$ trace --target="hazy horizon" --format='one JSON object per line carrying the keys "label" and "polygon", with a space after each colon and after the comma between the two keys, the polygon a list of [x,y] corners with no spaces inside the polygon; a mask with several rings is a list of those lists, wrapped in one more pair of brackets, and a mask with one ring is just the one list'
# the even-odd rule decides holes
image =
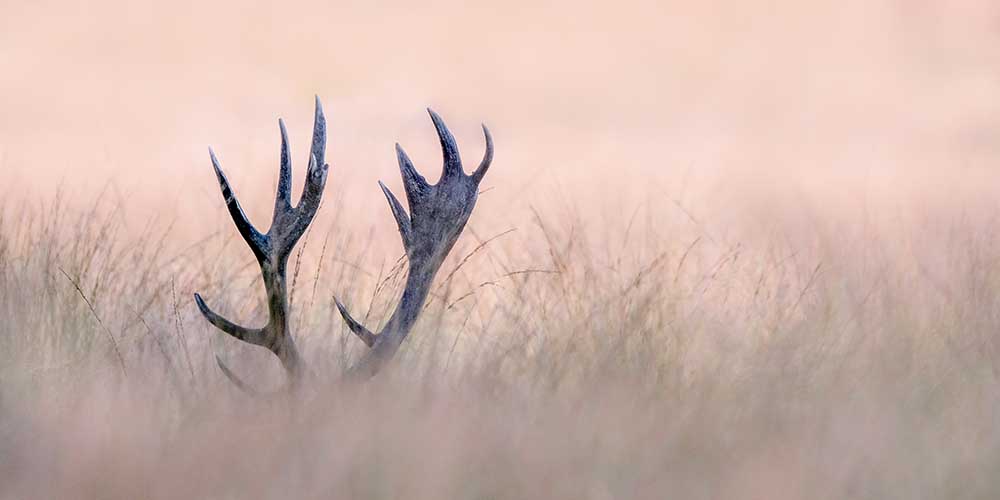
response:
{"label": "hazy horizon", "polygon": [[0,33],[0,160],[5,184],[42,197],[61,185],[82,199],[112,182],[121,193],[144,200],[133,205],[179,210],[187,216],[216,204],[206,149],[213,146],[240,190],[263,196],[273,183],[277,149],[277,117],[288,123],[294,147],[308,140],[313,95],[321,96],[330,116],[332,185],[376,199],[375,179],[397,182],[392,144],[400,141],[421,165],[440,161],[423,108],[435,107],[455,130],[467,161],[482,154],[478,123],[487,122],[496,135],[499,171],[493,196],[522,206],[545,201],[553,188],[582,206],[610,187],[622,203],[661,190],[677,195],[683,182],[700,184],[700,196],[829,194],[837,184],[881,198],[916,189],[922,195],[944,183],[957,189],[981,190],[1000,154],[994,139],[1000,127],[1000,69],[994,64],[1000,8],[986,1],[900,3],[846,2],[699,3],[630,2],[612,7],[577,2],[482,4],[435,2],[419,6],[403,4],[246,3],[60,2],[6,3]]}

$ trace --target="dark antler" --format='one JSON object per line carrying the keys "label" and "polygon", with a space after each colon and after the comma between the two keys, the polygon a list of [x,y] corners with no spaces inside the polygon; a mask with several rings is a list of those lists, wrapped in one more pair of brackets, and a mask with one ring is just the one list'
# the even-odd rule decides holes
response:
{"label": "dark antler", "polygon": [[[325,163],[326,123],[321,104],[317,96],[310,159],[304,189],[298,204],[293,207],[291,203],[291,163],[287,133],[283,121],[279,120],[281,139],[280,171],[272,223],[266,234],[260,233],[248,220],[230,186],[214,153],[210,150],[211,159],[228,209],[238,230],[245,240],[259,263],[268,300],[269,320],[262,328],[248,328],[229,321],[211,310],[198,293],[194,295],[198,307],[209,322],[224,332],[242,341],[269,349],[279,358],[293,386],[302,379],[305,367],[294,343],[289,326],[289,309],[286,279],[286,269],[288,256],[313,219],[319,207],[326,181],[329,166]],[[237,385],[243,388],[248,387],[217,358],[221,369]]]}
{"label": "dark antler", "polygon": [[[371,348],[367,357],[354,368],[355,373],[372,376],[392,357],[412,328],[425,301],[434,278],[464,227],[476,203],[479,184],[489,168],[493,157],[493,143],[488,129],[483,125],[487,151],[479,167],[470,176],[464,173],[455,140],[439,116],[428,109],[439,136],[444,156],[443,174],[438,184],[430,185],[417,171],[398,143],[396,149],[410,213],[405,211],[396,197],[380,182],[397,224],[409,262],[409,272],[401,300],[383,330],[377,336],[353,319],[339,300],[335,302],[348,327]],[[263,328],[248,328],[235,324],[210,310],[199,294],[195,294],[196,303],[207,320],[219,329],[240,340],[269,349],[279,358],[294,387],[303,377],[306,370],[290,333],[286,277],[287,260],[294,246],[311,222],[319,206],[325,185],[328,166],[325,162],[326,124],[320,103],[317,97],[310,163],[303,193],[297,206],[291,206],[291,165],[287,135],[284,124],[279,119],[282,141],[280,171],[272,225],[266,234],[262,234],[247,220],[214,154],[210,153],[226,204],[237,228],[258,260],[268,298],[269,320]],[[249,391],[249,387],[217,358],[223,373],[239,387]]]}
{"label": "dark antler", "polygon": [[409,209],[408,215],[398,200],[384,184],[379,183],[397,223],[409,264],[409,273],[401,299],[389,320],[378,334],[374,334],[352,318],[342,303],[335,298],[337,307],[351,331],[358,335],[372,350],[353,370],[364,377],[374,375],[395,353],[412,328],[426,299],[434,278],[462,231],[475,206],[479,190],[479,184],[489,168],[493,157],[493,143],[488,129],[483,125],[487,151],[478,168],[470,175],[464,174],[456,141],[440,117],[434,111],[427,109],[440,139],[444,160],[442,176],[437,184],[431,185],[418,173],[402,148],[397,143],[396,150]]}

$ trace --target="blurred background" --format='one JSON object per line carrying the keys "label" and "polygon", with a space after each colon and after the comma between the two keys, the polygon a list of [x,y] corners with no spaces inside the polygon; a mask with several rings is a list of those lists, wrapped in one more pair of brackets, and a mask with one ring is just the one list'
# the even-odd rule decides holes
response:
{"label": "blurred background", "polygon": [[985,0],[903,1],[569,2],[132,2],[3,2],[0,29],[0,180],[18,193],[46,194],[59,185],[74,195],[97,192],[109,184],[139,202],[130,203],[130,212],[178,211],[185,218],[218,206],[206,149],[213,145],[253,216],[266,217],[278,154],[277,117],[288,123],[299,168],[304,168],[314,94],[324,99],[331,126],[332,186],[355,207],[367,208],[369,198],[380,205],[375,179],[397,182],[392,144],[399,140],[426,172],[437,171],[439,155],[424,107],[441,112],[458,136],[467,164],[481,155],[480,121],[493,127],[498,150],[491,198],[516,209],[557,197],[582,209],[625,209],[647,196],[726,200],[721,212],[735,212],[728,205],[792,193],[853,205],[865,197],[899,197],[915,189],[940,200],[988,185],[998,158],[1000,125],[1000,5]]}

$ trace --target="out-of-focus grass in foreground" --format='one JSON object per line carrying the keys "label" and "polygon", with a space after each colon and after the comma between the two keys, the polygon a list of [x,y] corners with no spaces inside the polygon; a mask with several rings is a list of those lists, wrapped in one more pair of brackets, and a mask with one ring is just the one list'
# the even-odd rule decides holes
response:
{"label": "out-of-focus grass in foreground", "polygon": [[216,353],[262,387],[279,387],[283,376],[269,352],[237,344],[205,323],[189,297],[198,289],[234,319],[263,321],[263,291],[251,257],[232,230],[178,245],[171,226],[154,221],[140,231],[128,228],[115,197],[107,194],[82,211],[58,196],[42,208],[8,204],[0,232],[0,314],[4,318],[0,349],[0,493],[5,497],[175,498],[179,497],[494,498],[986,498],[999,487],[994,471],[1000,460],[996,331],[1000,328],[996,205],[986,202],[973,215],[941,209],[921,216],[843,220],[820,211],[768,218],[769,226],[727,235],[679,210],[634,210],[625,226],[611,229],[537,212],[524,220],[507,220],[516,231],[478,234],[476,216],[439,278],[432,299],[392,370],[361,386],[340,384],[337,379],[364,346],[348,332],[332,307],[332,293],[339,293],[374,327],[385,319],[403,275],[393,254],[372,257],[373,249],[394,246],[350,236],[366,231],[340,223],[313,229],[290,266],[297,337],[316,382],[299,397],[246,398],[229,385],[214,365]]}

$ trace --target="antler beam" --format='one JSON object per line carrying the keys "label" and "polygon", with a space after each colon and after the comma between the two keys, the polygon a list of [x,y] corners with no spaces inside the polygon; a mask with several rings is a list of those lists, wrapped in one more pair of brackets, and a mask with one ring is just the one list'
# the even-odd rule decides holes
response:
{"label": "antler beam", "polygon": [[[208,321],[222,331],[242,341],[269,349],[279,358],[293,386],[302,379],[305,368],[290,331],[288,295],[286,279],[287,260],[293,248],[313,219],[320,205],[329,167],[325,162],[326,122],[318,96],[315,103],[314,127],[307,176],[301,198],[296,206],[291,205],[291,174],[292,170],[287,132],[283,121],[279,120],[281,140],[280,170],[271,227],[264,235],[251,224],[241,207],[213,151],[210,148],[210,156],[229,212],[238,230],[250,248],[259,264],[267,296],[269,319],[265,326],[258,328],[248,328],[228,320],[210,309],[198,292],[194,296],[199,309]],[[236,376],[217,358],[219,364],[225,374],[238,386],[246,388],[246,384]]]}

